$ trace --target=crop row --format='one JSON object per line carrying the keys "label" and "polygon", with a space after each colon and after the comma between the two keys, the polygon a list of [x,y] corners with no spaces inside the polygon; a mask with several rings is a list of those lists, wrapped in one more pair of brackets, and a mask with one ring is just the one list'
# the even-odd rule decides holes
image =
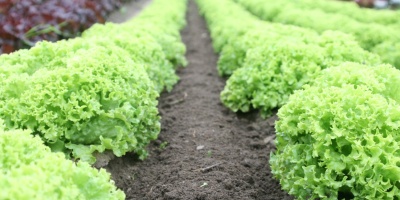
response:
{"label": "crop row", "polygon": [[[261,114],[268,116],[273,108],[283,106],[278,112],[276,152],[272,154],[270,161],[272,172],[280,181],[282,188],[299,199],[337,199],[344,198],[367,199],[399,199],[399,194],[400,150],[398,131],[400,124],[398,88],[400,72],[392,66],[383,64],[379,57],[362,49],[351,35],[333,31],[327,31],[320,33],[310,29],[262,21],[255,17],[231,0],[221,0],[217,2],[210,0],[197,0],[201,12],[205,17],[212,35],[215,50],[220,54],[218,68],[221,75],[231,75],[221,96],[223,103],[234,111],[240,110],[245,112],[252,108],[261,109]],[[255,11],[270,6],[264,2],[259,2],[253,6]],[[272,16],[275,13],[266,13]]]}
{"label": "crop row", "polygon": [[[160,131],[160,119],[157,108],[159,93],[164,90],[170,91],[178,79],[174,69],[187,64],[184,55],[186,49],[180,38],[179,30],[185,25],[186,0],[177,0],[172,3],[165,0],[156,0],[135,19],[122,24],[107,23],[103,25],[97,24],[83,33],[82,37],[53,43],[49,42],[40,42],[29,50],[21,50],[8,55],[0,55],[0,75],[1,79],[0,90],[0,119],[5,120],[0,135],[0,154],[9,156],[2,159],[0,177],[1,188],[0,199],[41,199],[51,197],[55,199],[120,199],[125,196],[112,185],[106,172],[91,169],[87,163],[93,164],[96,160],[96,154],[108,151],[119,157],[128,152],[135,152],[142,160],[148,155],[144,148],[149,142],[157,137]],[[20,188],[30,184],[33,179],[42,181],[31,188]],[[63,157],[79,160],[77,166]],[[52,155],[49,150],[62,153]],[[32,152],[24,157],[23,152]],[[18,131],[25,128],[31,131]],[[39,136],[43,142],[38,141]]]}
{"label": "crop row", "polygon": [[[216,50],[221,55],[218,64],[218,69],[221,75],[230,75],[224,90],[221,95],[221,99],[224,104],[235,112],[239,110],[245,112],[252,108],[261,109],[263,116],[268,116],[272,110],[285,104],[290,94],[315,78],[321,70],[348,61],[369,64],[376,64],[381,62],[379,57],[364,50],[358,45],[354,38],[349,35],[333,31],[327,31],[321,34],[309,29],[262,21],[253,16],[238,5],[228,0],[223,0],[218,3],[210,4],[208,0],[199,0],[200,8],[208,23]],[[235,13],[235,17],[228,17],[230,12]]]}
{"label": "crop row", "polygon": [[312,8],[305,8],[308,4],[304,1],[294,1],[286,0],[280,1],[266,0],[235,0],[251,12],[264,20],[310,28],[321,33],[322,32],[328,30],[337,30],[346,33],[352,34],[363,48],[379,55],[385,63],[391,64],[400,69],[400,35],[398,34],[399,24],[388,25],[384,24],[363,22],[353,18],[345,14],[337,13],[328,13],[324,11],[327,9],[318,9],[316,5]]}
{"label": "crop row", "polygon": [[300,1],[295,1],[296,7],[304,9],[319,9],[327,13],[334,13],[338,14],[345,15],[355,20],[366,23],[374,23],[386,25],[394,25],[400,27],[400,21],[398,20],[400,17],[400,12],[397,12],[389,10],[382,10],[378,12],[372,9],[361,9],[356,3],[352,2],[343,2],[332,0],[324,1],[326,0],[298,0]]}

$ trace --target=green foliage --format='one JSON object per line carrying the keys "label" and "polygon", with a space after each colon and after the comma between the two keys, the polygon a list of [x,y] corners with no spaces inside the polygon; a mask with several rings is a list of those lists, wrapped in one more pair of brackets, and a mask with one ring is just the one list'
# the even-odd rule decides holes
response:
{"label": "green foliage", "polygon": [[[302,81],[306,82],[315,77],[315,74],[318,73],[321,67],[317,64],[322,62],[323,56],[320,48],[316,46],[309,46],[300,42],[287,41],[287,43],[279,43],[261,51],[254,49],[248,52],[247,60],[251,66],[238,69],[228,80],[226,85],[221,95],[221,99],[224,104],[235,112],[239,110],[246,112],[250,109],[252,104],[259,102],[259,107],[264,108],[265,112],[269,109],[279,106],[283,103],[280,98],[286,98],[292,93],[288,91],[299,88],[303,83]],[[262,98],[267,101],[255,98],[255,96]],[[252,107],[257,108],[257,106]]]}
{"label": "green foliage", "polygon": [[311,9],[319,9],[325,12],[331,13],[335,13],[347,16],[351,18],[360,22],[367,23],[378,23],[384,25],[390,25],[399,26],[400,12],[396,12],[389,10],[379,10],[360,8],[356,3],[352,2],[347,3],[347,2],[331,0],[325,1],[327,0],[298,0],[294,2],[296,2],[296,6],[300,8]]}
{"label": "green foliage", "polygon": [[169,143],[166,141],[162,142],[159,146],[159,149],[162,150],[163,150],[167,147]]}
{"label": "green foliage", "polygon": [[134,21],[133,25],[134,28],[139,27],[145,28],[148,34],[155,38],[157,42],[161,45],[168,60],[177,68],[181,66],[187,66],[187,61],[185,57],[186,48],[180,37],[180,33],[178,29],[172,34],[167,34],[166,30],[161,28],[158,24],[163,22],[157,22],[151,23],[144,21]]}
{"label": "green foliage", "polygon": [[[264,117],[269,115],[272,109],[279,107],[285,104],[290,94],[315,78],[321,70],[333,66],[349,61],[374,65],[382,62],[379,57],[362,49],[353,36],[337,31],[325,31],[320,34],[313,30],[295,26],[264,22],[255,18],[238,5],[228,0],[215,2],[210,0],[198,0],[201,12],[205,17],[211,32],[216,49],[221,51],[218,63],[219,75],[226,76],[233,74],[228,80],[224,90],[221,94],[221,101],[229,108],[235,112],[240,111],[246,112],[253,108],[261,109],[261,113]],[[227,13],[235,13],[233,17]]]}
{"label": "green foliage", "polygon": [[372,64],[376,64],[380,62],[379,58],[375,55],[371,54],[360,48],[356,42],[346,35],[336,32],[326,32],[320,36],[313,38],[312,42],[304,38],[288,37],[282,37],[274,40],[279,43],[264,44],[247,51],[247,55],[242,68],[236,70],[228,80],[226,85],[221,94],[221,99],[224,104],[235,112],[239,110],[245,112],[253,108],[261,109],[262,116],[269,116],[274,108],[280,107],[286,103],[290,95],[295,91],[316,78],[321,70],[327,68],[341,64],[342,62],[349,61]]}
{"label": "green foliage", "polygon": [[[233,3],[228,0],[213,1],[207,0],[197,0],[196,2],[198,3],[200,12],[204,17],[206,19],[213,43],[214,50],[217,52],[221,52],[224,47],[230,43],[238,40],[237,38],[251,30],[252,30],[263,23],[256,18],[256,17],[247,12],[236,12],[242,10],[243,10],[240,6]],[[231,17],[232,13],[235,13],[235,17]],[[235,59],[235,56],[230,58]]]}
{"label": "green foliage", "polygon": [[293,40],[294,37],[299,41],[310,42],[312,43],[314,39],[318,38],[318,34],[314,31],[294,26],[277,24],[278,23],[263,23],[263,24],[246,32],[246,33],[227,44],[223,48],[220,57],[218,61],[218,70],[220,75],[225,76],[229,76],[237,69],[242,67],[246,58],[247,52],[252,49],[258,48],[261,46],[266,47],[271,46],[278,42],[288,40]]}
{"label": "green foliage", "polygon": [[[111,39],[118,38],[125,39],[125,43],[130,41],[125,38],[137,38],[145,41],[153,47],[146,47],[148,48],[153,48],[157,52],[160,47],[164,55],[171,64],[178,68],[178,66],[186,66],[187,62],[184,56],[186,48],[180,38],[179,30],[172,31],[167,28],[171,28],[167,26],[166,27],[144,21],[145,20],[140,21],[135,19],[135,20],[128,22],[124,24],[119,24],[107,23],[103,25],[101,24],[97,24],[93,26],[82,34],[83,38],[90,38],[94,37],[103,38],[106,34]],[[134,46],[126,50],[130,51],[139,51],[140,49]]]}
{"label": "green foliage", "polygon": [[154,0],[150,5],[136,16],[131,22],[138,21],[149,22],[164,22],[159,24],[157,23],[156,24],[164,29],[169,31],[164,32],[171,33],[176,33],[176,31],[181,29],[186,26],[186,20],[187,0],[174,0],[172,4],[171,1],[165,0]]}
{"label": "green foliage", "polygon": [[400,71],[392,66],[385,64],[378,65],[373,67],[369,67],[368,65],[350,62],[346,62],[336,67],[329,68],[322,71],[318,77],[313,81],[312,81],[311,85],[321,87],[321,88],[326,87],[333,86],[340,87],[347,84],[351,84],[356,86],[363,85],[375,94],[379,94],[383,96],[394,100],[400,104],[400,87],[396,87],[400,84]]}
{"label": "green foliage", "polygon": [[381,56],[382,61],[386,63],[390,63],[397,67],[400,66],[400,43],[387,41],[388,42],[384,42],[374,47],[375,48],[371,51]]}
{"label": "green foliage", "polygon": [[166,87],[169,91],[177,81],[178,78],[173,67],[166,59],[164,54],[161,50],[161,47],[150,36],[143,34],[139,36],[139,35],[129,40],[124,39],[128,35],[123,32],[118,35],[114,35],[109,40],[105,41],[102,37],[78,38],[67,40],[63,40],[56,43],[50,43],[46,42],[40,43],[28,51],[25,50],[16,52],[9,55],[0,56],[0,62],[2,66],[0,70],[3,74],[8,75],[15,73],[32,73],[40,68],[45,68],[62,67],[56,63],[61,59],[57,57],[64,57],[83,49],[87,49],[96,48],[100,46],[112,49],[119,49],[116,51],[125,51],[124,53],[128,58],[145,67],[145,69],[151,80],[153,81],[157,91],[161,92]]}
{"label": "green foliage", "polygon": [[[363,23],[343,14],[327,13],[320,9],[313,9],[301,7],[303,1],[293,1],[285,0],[281,1],[265,0],[235,0],[256,15],[265,20],[294,25],[310,28],[319,32],[322,32],[328,30],[336,30],[351,34],[352,34],[364,49],[372,51],[379,45],[384,42],[390,42],[397,44],[400,39],[400,35],[398,33],[398,26],[387,26],[375,23]],[[374,51],[384,57],[389,52],[384,52],[381,50]],[[393,49],[396,53],[400,51],[400,49]],[[385,59],[385,61],[393,61],[390,59]],[[395,63],[389,63],[394,65]]]}
{"label": "green foliage", "polygon": [[[234,111],[240,110],[245,112],[253,108],[259,108],[264,116],[268,115],[271,109],[284,105],[279,112],[279,121],[277,125],[277,152],[271,156],[271,167],[274,174],[280,181],[283,188],[293,195],[301,199],[336,199],[345,197],[359,199],[388,199],[399,198],[400,191],[398,185],[400,170],[399,166],[400,136],[396,135],[400,125],[399,89],[400,77],[399,71],[388,65],[376,65],[382,62],[379,57],[364,50],[359,46],[358,41],[365,48],[371,50],[382,45],[382,49],[395,45],[398,38],[393,28],[375,24],[367,25],[342,15],[328,14],[318,10],[301,10],[292,5],[297,1],[278,1],[236,0],[264,19],[308,27],[316,31],[289,26],[273,24],[259,21],[228,0],[213,1],[209,0],[197,0],[202,13],[205,17],[211,32],[215,51],[221,52],[218,68],[221,75],[231,75],[221,96],[223,103]],[[335,27],[346,32],[350,32],[353,36],[332,31]],[[298,91],[289,98],[292,93],[302,87],[306,88]],[[385,46],[381,43],[386,40],[390,41]]]}
{"label": "green foliage", "polygon": [[[99,24],[94,26],[86,32],[84,32],[83,37],[86,41],[86,42],[93,43],[103,46],[116,45],[129,53],[131,59],[139,63],[143,63],[150,80],[152,80],[158,92],[162,92],[164,88],[168,91],[171,91],[174,85],[178,82],[179,78],[175,73],[175,67],[166,57],[165,53],[159,43],[155,39],[145,32],[141,31],[137,31],[134,33],[128,30],[131,28],[123,25],[109,23],[105,25]],[[107,34],[110,38],[110,40],[105,41],[103,36]],[[125,38],[132,38],[128,40]],[[182,45],[184,44],[180,43],[178,44]]]}
{"label": "green foliage", "polygon": [[279,179],[283,189],[300,199],[338,199],[339,196],[357,199],[395,199],[400,197],[400,189],[398,185],[400,169],[399,165],[400,161],[400,136],[398,132],[400,125],[400,98],[397,86],[400,82],[400,71],[388,65],[382,65],[374,67],[352,63],[345,63],[340,66],[326,69],[322,71],[320,76],[309,86],[305,86],[303,90],[298,90],[290,97],[288,102],[278,112],[279,120],[276,124],[277,136],[276,142],[277,150],[271,156],[270,163],[273,174]]}
{"label": "green foliage", "polygon": [[208,150],[207,153],[207,157],[212,157],[213,154],[211,150]]}
{"label": "green foliage", "polygon": [[[139,60],[146,63],[146,69],[150,78],[155,84],[156,88],[160,93],[165,87],[169,92],[179,79],[175,74],[174,70],[181,66],[187,66],[187,61],[185,57],[186,48],[181,39],[179,30],[183,28],[186,24],[185,17],[187,0],[177,0],[172,3],[165,0],[156,0],[151,4],[136,17],[132,20],[122,24],[107,23],[104,25],[96,24],[82,34],[84,39],[91,39],[95,38],[95,42],[101,41],[105,45],[112,40],[111,42],[117,45],[130,53],[133,60]],[[106,36],[111,39],[105,42],[104,37]]]}
{"label": "green foliage", "polygon": [[[129,59],[129,55],[120,48],[110,46],[104,47],[91,44],[68,42],[62,42],[57,45],[42,43],[29,51],[30,55],[25,58],[34,57],[36,62],[23,62],[20,73],[14,73],[3,79],[0,88],[0,115],[5,121],[6,129],[29,128],[42,137],[44,141],[56,151],[67,151],[72,150],[73,156],[89,162],[96,161],[92,155],[94,151],[102,152],[107,149],[112,150],[116,156],[121,156],[130,151],[134,151],[143,157],[147,155],[144,148],[151,140],[156,138],[160,130],[156,99],[158,95],[142,66]],[[35,70],[35,66],[41,66]]]}
{"label": "green foliage", "polygon": [[160,130],[160,126],[156,99],[165,87],[169,92],[178,80],[175,70],[178,66],[187,64],[184,57],[185,47],[180,38],[179,30],[185,25],[186,0],[177,0],[172,3],[164,0],[156,0],[132,21],[118,25],[109,23],[105,25],[96,25],[84,32],[83,37],[55,43],[43,42],[38,44],[30,50],[24,50],[0,57],[0,76],[1,80],[0,89],[0,117],[4,119],[7,130],[26,128],[33,130],[34,134],[40,136],[53,151],[62,151],[73,158],[87,161],[91,163],[95,162],[93,152],[101,152],[111,149],[116,156],[121,156],[130,151],[136,152],[143,159],[147,154],[145,147],[149,141],[156,138]]}
{"label": "green foliage", "polygon": [[39,137],[33,137],[29,131],[16,130],[10,131],[6,131],[0,130],[0,161],[0,199],[28,199],[32,200],[53,199],[67,200],[84,199],[112,200],[125,199],[125,194],[116,188],[112,180],[110,180],[110,174],[103,169],[99,170],[93,168],[88,164],[84,162],[75,163],[72,161],[65,159],[64,155],[60,153],[52,153],[49,148],[45,146]]}
{"label": "green foliage", "polygon": [[152,36],[162,47],[168,60],[170,60],[174,66],[186,66],[187,62],[185,57],[186,47],[182,42],[179,30],[181,30],[186,24],[186,18],[185,18],[187,6],[187,0],[174,0],[173,2],[166,0],[154,0],[151,4],[136,17],[125,24],[130,27],[134,33],[136,29],[142,31],[143,31]]}

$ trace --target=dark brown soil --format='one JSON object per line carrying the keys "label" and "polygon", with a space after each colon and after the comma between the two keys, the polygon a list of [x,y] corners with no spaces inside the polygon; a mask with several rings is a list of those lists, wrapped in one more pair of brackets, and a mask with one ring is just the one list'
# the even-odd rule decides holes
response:
{"label": "dark brown soil", "polygon": [[213,51],[210,38],[204,21],[198,14],[197,7],[191,1],[187,15],[188,25],[182,33],[183,40],[187,46],[187,58],[190,63],[187,68],[179,70],[180,81],[171,93],[162,94],[159,107],[162,118],[162,130],[157,141],[152,142],[149,148],[150,156],[144,161],[138,161],[134,154],[112,160],[106,168],[111,173],[117,185],[125,191],[128,199],[210,200],[215,199],[221,200],[228,199],[258,199],[262,200],[273,199],[279,200],[292,198],[280,190],[279,183],[273,179],[268,163],[269,155],[274,146],[268,141],[274,133],[274,123],[276,116],[266,120],[261,119],[256,113],[238,115],[230,111],[220,103],[219,95],[225,84],[225,80],[219,77],[216,70],[217,55]]}

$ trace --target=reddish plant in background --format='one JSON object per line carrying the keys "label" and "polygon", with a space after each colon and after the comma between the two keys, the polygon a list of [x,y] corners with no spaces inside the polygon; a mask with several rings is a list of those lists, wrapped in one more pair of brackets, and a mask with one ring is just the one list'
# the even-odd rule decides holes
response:
{"label": "reddish plant in background", "polygon": [[55,41],[61,39],[73,37],[80,34],[84,30],[88,28],[93,24],[98,22],[103,23],[107,15],[113,10],[121,6],[122,0],[0,0],[0,53],[9,53],[17,49],[29,47],[42,40]]}

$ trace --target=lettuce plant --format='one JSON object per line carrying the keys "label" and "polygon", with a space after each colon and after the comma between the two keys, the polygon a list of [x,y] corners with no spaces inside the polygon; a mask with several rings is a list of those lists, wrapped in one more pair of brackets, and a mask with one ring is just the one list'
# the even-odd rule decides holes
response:
{"label": "lettuce plant", "polygon": [[299,89],[304,85],[315,79],[321,70],[329,67],[338,65],[343,62],[350,61],[362,63],[375,64],[380,62],[380,58],[360,48],[356,42],[349,40],[347,36],[336,32],[326,32],[313,42],[303,42],[295,37],[286,39],[275,44],[260,45],[259,48],[255,48],[248,50],[243,67],[235,71],[231,77],[229,78],[225,87],[221,94],[221,99],[224,104],[235,112],[239,110],[245,112],[252,108],[261,109],[261,113],[264,117],[270,115],[272,109],[280,107],[286,103],[289,97],[295,90]]}
{"label": "lettuce plant", "polygon": [[[321,33],[327,30],[334,30],[341,31],[345,33],[352,34],[364,49],[371,51],[373,51],[375,47],[385,42],[393,42],[395,47],[400,39],[398,32],[398,26],[388,25],[367,22],[362,22],[352,18],[345,14],[336,13],[328,13],[321,9],[304,6],[304,1],[295,1],[285,0],[281,1],[267,0],[234,0],[254,14],[265,20],[287,24],[290,24],[309,28],[317,31]],[[381,56],[385,57],[386,54],[394,51],[397,55],[399,50],[398,48],[387,51],[375,51]],[[396,63],[392,62],[391,64],[399,68]],[[394,61],[390,59],[384,59],[387,61]]]}
{"label": "lettuce plant", "polygon": [[115,187],[114,183],[110,178],[110,174],[103,169],[99,170],[92,168],[88,163],[82,162],[75,163],[71,160],[67,160],[62,153],[53,153],[43,142],[39,137],[35,137],[28,131],[17,130],[9,131],[0,130],[0,170],[0,199],[30,199],[34,200],[51,199],[58,199],[62,200],[71,199],[81,199],[120,200],[125,199],[125,194],[120,190]]}
{"label": "lettuce plant", "polygon": [[[261,113],[264,117],[269,115],[272,109],[282,106],[293,92],[314,79],[322,69],[338,65],[344,62],[349,61],[370,64],[382,63],[379,57],[362,49],[354,37],[348,34],[336,31],[325,31],[320,34],[315,30],[289,25],[265,22],[253,17],[242,7],[231,1],[223,0],[216,2],[209,0],[198,0],[200,11],[205,17],[211,32],[215,50],[220,52],[218,63],[218,71],[221,76],[230,76],[224,89],[221,94],[221,100],[223,104],[235,112],[239,111],[246,112],[253,108],[261,109]],[[234,17],[230,17],[229,13],[234,13]],[[254,5],[247,1],[246,4]]]}
{"label": "lettuce plant", "polygon": [[[274,23],[263,23],[255,28],[253,28],[234,40],[231,41],[222,48],[218,62],[218,71],[221,76],[228,76],[232,75],[235,70],[243,67],[248,51],[255,48],[259,48],[261,44],[261,46],[272,46],[278,42],[288,40],[292,40],[295,38],[299,41],[309,42],[313,43],[314,41],[318,39],[318,34],[314,31],[299,27]],[[260,40],[262,42],[260,45]]]}
{"label": "lettuce plant", "polygon": [[392,66],[387,64],[382,64],[371,67],[367,65],[358,63],[346,62],[336,67],[327,68],[321,72],[315,80],[310,83],[311,85],[321,87],[326,87],[333,86],[340,87],[347,84],[351,84],[357,86],[362,85],[366,87],[375,94],[379,94],[385,97],[396,101],[400,103],[400,88],[395,86],[400,85],[400,71]]}
{"label": "lettuce plant", "polygon": [[400,18],[400,12],[393,12],[390,10],[381,10],[377,11],[373,9],[361,9],[357,4],[353,3],[343,3],[339,1],[310,0],[299,0],[296,5],[300,8],[309,9],[319,9],[325,12],[330,13],[334,13],[344,15],[349,17],[357,21],[365,23],[376,23],[384,25],[390,25],[399,26],[400,24],[398,19]]}
{"label": "lettuce plant", "polygon": [[290,97],[288,102],[278,112],[279,120],[276,124],[277,135],[276,144],[277,148],[276,152],[272,153],[270,161],[272,172],[280,181],[282,188],[299,199],[395,199],[400,198],[400,189],[399,185],[400,177],[400,136],[398,132],[400,125],[400,111],[398,90],[397,86],[400,81],[400,72],[389,65],[382,65],[374,67],[352,63],[346,63],[338,67],[334,67],[324,70],[311,86],[304,86],[304,90],[298,90]]}
{"label": "lettuce plant", "polygon": [[[167,60],[173,65],[177,68],[180,66],[186,66],[187,62],[184,56],[186,50],[185,46],[181,40],[179,33],[179,29],[172,31],[165,28],[161,26],[157,26],[152,23],[147,22],[135,19],[132,21],[128,22],[125,24],[119,24],[107,23],[103,25],[101,24],[97,24],[93,26],[82,34],[83,38],[87,38],[98,37],[104,39],[104,35],[114,38],[116,36],[120,38],[124,35],[126,42],[126,38],[136,38],[151,37],[157,44],[157,46],[160,46]],[[132,46],[128,51],[136,47]]]}
{"label": "lettuce plant", "polygon": [[187,66],[187,61],[185,57],[186,48],[181,39],[180,30],[183,29],[186,24],[186,18],[185,18],[188,0],[176,0],[171,3],[171,1],[159,0],[154,0],[148,7],[132,20],[127,22],[126,25],[130,27],[131,32],[135,32],[136,29],[145,32],[153,37],[162,47],[168,60],[175,66]]}
{"label": "lettuce plant", "polygon": [[[171,90],[171,83],[175,84],[177,80],[176,76],[170,75],[169,69],[171,64],[172,64],[176,70],[178,67],[187,65],[187,61],[185,57],[186,48],[183,42],[182,42],[179,30],[181,30],[186,24],[185,19],[187,0],[177,0],[172,3],[164,0],[156,0],[133,19],[122,24],[106,23],[105,25],[97,24],[93,26],[82,34],[84,38],[94,38],[104,39],[104,35],[111,39],[121,39],[117,44],[131,53],[142,55],[142,57],[145,51],[149,56],[155,53],[155,60],[154,64],[161,67],[152,66],[153,70],[152,73],[158,73],[158,76],[164,75],[167,81],[166,86],[167,90]],[[134,42],[129,40],[135,38],[140,39],[142,43],[130,44],[120,43],[124,41],[129,43]],[[170,63],[156,63],[161,57],[165,57]],[[160,47],[165,55],[162,55],[158,52]]]}
{"label": "lettuce plant", "polygon": [[376,54],[380,55],[381,59],[386,63],[390,63],[397,67],[398,66],[400,66],[400,43],[396,42],[386,41],[374,47],[371,51],[375,53]]}
{"label": "lettuce plant", "polygon": [[142,158],[146,156],[145,146],[158,135],[160,128],[156,97],[158,96],[141,63],[136,63],[130,59],[128,53],[116,46],[97,46],[90,44],[88,48],[82,48],[86,43],[65,43],[65,45],[42,45],[47,51],[30,50],[28,55],[35,58],[37,62],[24,62],[20,65],[11,66],[15,70],[19,69],[19,73],[13,73],[3,79],[0,88],[0,115],[5,121],[6,129],[29,128],[42,137],[44,141],[56,151],[72,152],[73,156],[89,162],[96,161],[92,155],[95,151],[102,152],[107,149],[113,151],[115,155],[121,156],[130,151],[136,151]]}
{"label": "lettuce plant", "polygon": [[110,40],[106,41],[101,37],[79,38],[68,40],[61,40],[56,43],[44,42],[40,42],[28,51],[26,50],[19,51],[9,55],[4,55],[0,57],[0,62],[2,65],[0,68],[0,72],[6,75],[14,73],[32,73],[39,68],[47,68],[60,67],[63,65],[51,64],[63,60],[70,55],[75,53],[80,50],[85,49],[96,48],[99,46],[115,49],[124,50],[129,54],[124,54],[136,63],[143,66],[150,79],[154,84],[155,89],[159,92],[162,92],[165,88],[169,92],[179,79],[175,72],[174,66],[167,60],[161,48],[153,38],[145,34],[139,35],[129,40],[124,39],[128,36],[123,32],[117,35],[110,36]]}
{"label": "lettuce plant", "polygon": [[[230,44],[232,42],[239,40],[238,37],[242,36],[251,30],[255,30],[259,26],[263,26],[263,23],[254,16],[249,13],[244,11],[242,7],[228,0],[213,1],[205,0],[195,0],[199,6],[200,13],[204,16],[211,34],[212,41],[215,52],[221,52],[225,46]],[[235,17],[228,17],[234,12]],[[235,57],[231,57],[231,59],[236,59]]]}
{"label": "lettuce plant", "polygon": [[118,25],[110,23],[105,25],[96,25],[84,32],[83,37],[55,43],[43,42],[38,44],[30,50],[24,50],[0,57],[0,76],[1,80],[0,89],[0,115],[5,121],[6,130],[30,128],[35,135],[39,135],[53,151],[61,151],[74,158],[94,163],[95,159],[92,153],[110,150],[117,156],[121,156],[130,151],[136,152],[143,159],[147,154],[145,148],[149,141],[156,138],[160,130],[160,126],[157,108],[157,100],[159,93],[165,89],[169,91],[178,80],[175,70],[178,66],[186,65],[187,61],[184,57],[185,47],[181,40],[179,31],[185,24],[185,15],[187,0],[177,0],[172,3],[164,0],[155,0],[152,4],[131,21]]}

